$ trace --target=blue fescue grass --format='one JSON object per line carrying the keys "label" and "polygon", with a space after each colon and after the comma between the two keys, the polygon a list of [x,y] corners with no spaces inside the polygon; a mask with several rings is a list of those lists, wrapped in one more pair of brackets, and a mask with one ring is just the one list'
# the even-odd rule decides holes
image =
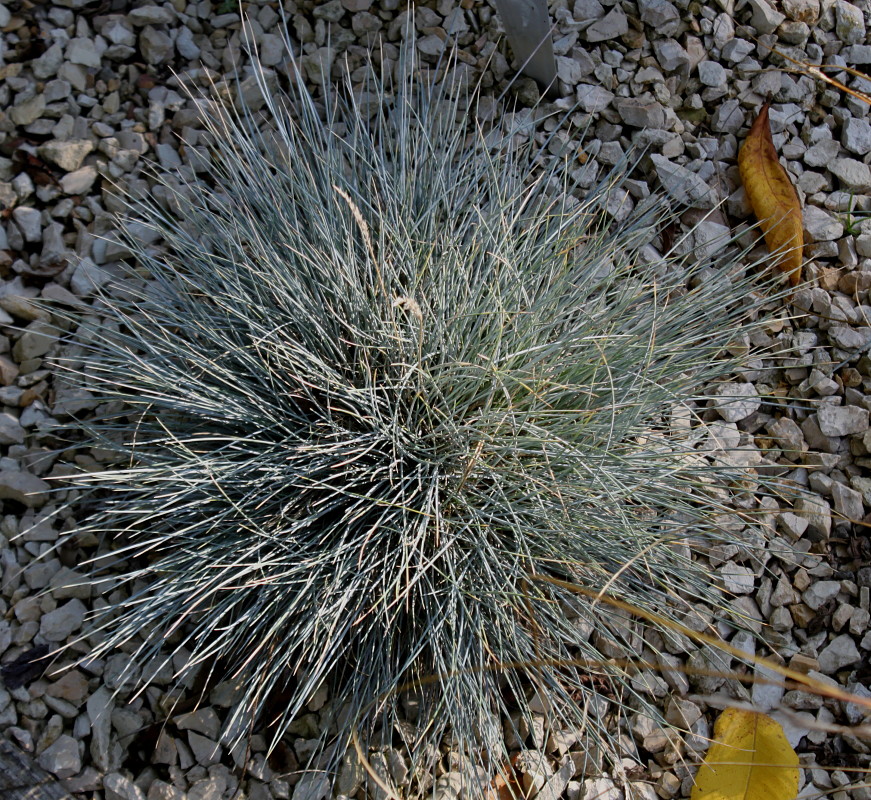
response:
{"label": "blue fescue grass", "polygon": [[[173,211],[152,200],[131,201],[131,215],[159,232],[165,247],[128,242],[135,256],[121,292],[106,293],[102,310],[118,331],[93,330],[81,368],[106,399],[123,401],[85,425],[94,441],[114,454],[108,469],[83,476],[79,484],[103,499],[88,527],[110,540],[130,594],[97,619],[96,656],[123,645],[139,661],[189,651],[181,676],[220,664],[244,683],[234,731],[240,737],[274,691],[298,682],[270,729],[277,740],[324,680],[365,741],[388,741],[401,705],[397,689],[437,674],[437,691],[423,691],[414,757],[451,731],[456,748],[479,764],[504,758],[497,720],[515,703],[525,714],[531,688],[549,695],[555,725],[578,724],[613,751],[613,720],[585,713],[600,675],[614,683],[613,705],[658,712],[621,666],[609,666],[602,641],[616,642],[628,658],[644,656],[644,629],[621,639],[604,607],[534,576],[562,578],[678,619],[700,603],[723,603],[709,575],[690,558],[685,545],[718,539],[711,520],[736,493],[751,516],[756,478],[697,453],[701,418],[687,431],[669,426],[670,407],[687,402],[703,407],[705,385],[730,376],[737,364],[723,349],[760,308],[753,278],[744,276],[733,253],[718,265],[722,280],[698,281],[710,263],[669,254],[651,263],[648,246],[673,214],[661,198],[640,201],[627,221],[614,225],[605,211],[609,198],[625,195],[626,163],[578,200],[570,161],[543,154],[519,128],[475,125],[475,96],[444,84],[382,84],[372,77],[370,88],[380,99],[372,116],[330,91],[320,109],[298,82],[288,95],[268,96],[264,115],[206,106],[213,164],[209,184],[164,179]],[[338,754],[351,731],[340,730]],[[589,671],[568,663],[587,658]]]}

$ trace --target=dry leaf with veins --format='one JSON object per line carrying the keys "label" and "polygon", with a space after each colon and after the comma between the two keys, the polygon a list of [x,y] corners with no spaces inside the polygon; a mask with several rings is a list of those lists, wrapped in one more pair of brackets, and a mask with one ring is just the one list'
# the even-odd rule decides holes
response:
{"label": "dry leaf with veins", "polygon": [[777,721],[762,713],[730,707],[722,713],[715,723],[713,741],[702,765],[697,774],[691,796],[692,800],[795,800],[799,786],[799,759],[787,740],[782,727]]}
{"label": "dry leaf with veins", "polygon": [[769,104],[766,103],[755,120],[738,155],[740,177],[755,215],[759,221],[769,252],[779,256],[777,264],[781,270],[787,273],[791,284],[795,287],[801,280],[803,229],[801,206],[797,193],[786,171],[780,163],[772,141],[769,119]]}

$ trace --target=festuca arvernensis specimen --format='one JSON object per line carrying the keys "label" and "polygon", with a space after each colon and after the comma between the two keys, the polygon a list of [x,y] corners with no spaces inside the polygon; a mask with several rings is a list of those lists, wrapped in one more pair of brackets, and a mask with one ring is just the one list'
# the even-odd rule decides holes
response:
{"label": "festuca arvernensis specimen", "polygon": [[99,618],[94,656],[125,648],[137,665],[171,663],[185,682],[199,669],[240,687],[222,738],[227,746],[263,730],[274,745],[320,687],[328,688],[321,743],[310,765],[332,771],[355,733],[363,750],[391,742],[431,775],[440,745],[453,747],[470,792],[505,761],[506,730],[535,730],[534,712],[553,730],[580,726],[588,742],[616,751],[620,716],[639,710],[659,718],[645,672],[635,673],[625,660],[655,658],[669,638],[595,598],[576,593],[570,583],[679,620],[710,604],[726,604],[692,551],[741,534],[717,529],[717,519],[735,502],[751,528],[760,486],[740,457],[723,458],[702,417],[713,384],[740,380],[725,350],[744,321],[758,313],[751,282],[724,241],[710,258],[660,237],[670,203],[629,194],[624,163],[585,193],[577,189],[577,129],[562,156],[534,133],[546,106],[480,123],[476,94],[447,80],[423,81],[407,53],[389,85],[370,76],[364,98],[343,86],[316,104],[298,82],[285,94],[271,90],[259,111],[202,100],[211,164],[206,173],[162,174],[152,198],[128,202],[138,226],[124,280],[103,290],[103,324],[87,330],[81,368],[111,402],[87,428],[111,463],[81,480],[101,506],[88,522],[125,571],[124,596]]}

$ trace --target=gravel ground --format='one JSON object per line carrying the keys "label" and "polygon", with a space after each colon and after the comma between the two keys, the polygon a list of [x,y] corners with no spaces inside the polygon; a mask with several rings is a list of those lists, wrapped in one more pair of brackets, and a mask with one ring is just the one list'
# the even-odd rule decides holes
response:
{"label": "gravel ground", "polygon": [[[723,546],[709,552],[710,565],[734,608],[745,614],[754,634],[720,631],[734,643],[871,698],[869,564],[871,333],[871,134],[868,104],[798,70],[794,62],[834,65],[830,77],[858,90],[871,91],[871,82],[853,74],[871,65],[871,0],[721,0],[704,6],[695,0],[556,0],[550,3],[559,76],[556,107],[579,107],[550,147],[578,158],[577,179],[588,186],[634,144],[648,149],[632,191],[640,198],[657,183],[693,208],[683,218],[690,224],[719,204],[696,231],[696,247],[730,229],[746,236],[751,219],[736,165],[737,148],[763,101],[771,95],[774,143],[796,185],[804,208],[808,282],[771,325],[746,345],[789,347],[789,357],[758,361],[740,377],[746,398],[712,405],[705,416],[747,463],[791,479],[801,495],[792,505],[770,504],[771,543],[762,555]],[[68,474],[73,456],[57,459],[51,427],[96,407],[96,398],[49,371],[46,360],[62,351],[63,323],[30,302],[42,296],[99,319],[95,289],[108,283],[125,249],[114,235],[112,183],[132,194],[150,192],[146,161],[196,174],[208,163],[196,112],[175,75],[234,94],[233,65],[243,65],[241,91],[255,97],[246,73],[238,2],[10,1],[0,7],[0,309],[0,500],[0,613],[0,731],[79,796],[109,800],[217,800],[230,798],[320,800],[331,794],[324,772],[298,772],[320,731],[334,727],[342,704],[316,695],[280,758],[265,759],[262,739],[255,736],[250,753],[226,751],[220,740],[221,719],[233,701],[233,686],[218,685],[200,710],[176,716],[157,738],[172,676],[165,670],[136,698],[125,653],[48,676],[20,665],[78,634],[90,608],[114,602],[111,585],[85,583],[79,564],[85,542],[38,558],[76,524],[63,492],[47,494],[47,478]],[[695,733],[680,745],[643,718],[624,720],[624,762],[606,774],[585,749],[583,730],[544,735],[544,723],[528,732],[525,783],[545,799],[689,797],[693,769],[718,710],[717,697],[749,697],[736,681],[670,672],[648,680],[669,718]],[[849,769],[870,765],[870,745],[853,735],[826,733],[819,724],[859,724],[863,708],[759,684],[750,693],[756,706],[781,720],[803,763],[802,797],[871,798]],[[368,42],[383,36],[382,58],[394,60],[407,13],[401,0],[286,0],[291,38],[308,81],[362,67]],[[416,3],[417,48],[425,60],[436,60],[447,32],[459,42],[461,67],[497,95],[514,75],[494,7],[483,0]],[[372,755],[372,764],[400,786],[434,786],[441,800],[456,799],[456,766],[446,753],[436,775],[413,777],[398,749]],[[277,2],[245,2],[264,67],[279,70],[285,61]],[[660,656],[664,664],[742,668],[727,656],[712,664],[688,646]],[[338,780],[338,794],[363,798],[361,767],[348,760]],[[512,86],[522,110],[537,100],[536,84],[523,77]],[[99,451],[75,453],[78,466],[99,465]],[[614,207],[616,220],[630,208]]]}

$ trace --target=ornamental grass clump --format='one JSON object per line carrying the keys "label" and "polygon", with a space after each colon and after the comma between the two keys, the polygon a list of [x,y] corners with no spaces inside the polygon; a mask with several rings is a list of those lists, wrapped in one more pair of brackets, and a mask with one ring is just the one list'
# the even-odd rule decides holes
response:
{"label": "ornamental grass clump", "polygon": [[691,551],[719,540],[716,519],[734,495],[747,519],[755,507],[756,479],[732,459],[714,458],[703,418],[706,385],[730,377],[737,363],[723,349],[758,308],[752,285],[725,247],[709,259],[666,248],[659,234],[672,213],[662,199],[631,200],[624,163],[583,196],[573,184],[577,156],[555,157],[530,134],[529,116],[508,114],[486,129],[477,124],[475,95],[447,81],[415,81],[413,62],[394,86],[371,79],[364,108],[350,91],[328,91],[320,104],[293,82],[287,95],[269,91],[260,113],[203,102],[211,144],[208,180],[184,182],[165,174],[153,200],[130,201],[131,216],[152,234],[127,241],[135,257],[122,283],[103,292],[103,324],[82,334],[81,369],[109,402],[87,428],[109,466],[80,480],[100,503],[88,526],[105,537],[100,566],[114,558],[127,590],[94,621],[96,656],[124,647],[139,665],[167,659],[183,681],[200,668],[241,688],[223,740],[229,744],[265,728],[275,744],[319,687],[328,686],[334,720],[311,764],[333,768],[354,734],[365,747],[385,744],[401,731],[408,756],[424,766],[443,740],[489,776],[504,762],[503,720],[519,709],[521,726],[542,706],[555,729],[573,724],[614,751],[618,709],[657,712],[642,680],[624,662],[662,648],[663,636],[566,587],[573,583],[680,621],[703,603],[725,603]]}

